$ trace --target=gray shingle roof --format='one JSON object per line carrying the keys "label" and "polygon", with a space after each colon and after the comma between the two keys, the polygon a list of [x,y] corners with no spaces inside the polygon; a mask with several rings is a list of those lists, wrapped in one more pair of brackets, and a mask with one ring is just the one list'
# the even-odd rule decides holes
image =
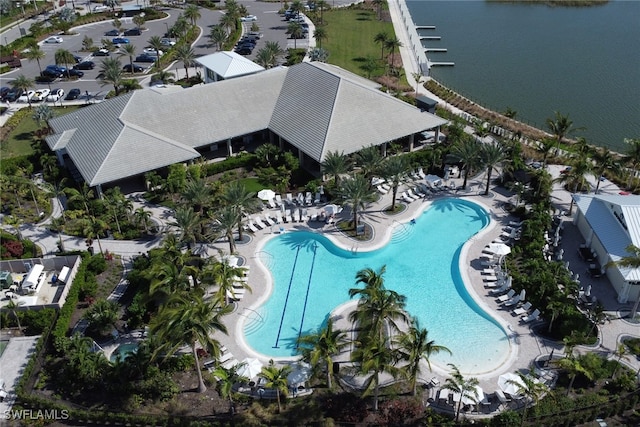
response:
{"label": "gray shingle roof", "polygon": [[[640,247],[640,196],[626,195],[575,195],[574,198],[577,205],[614,262],[630,255],[625,248],[631,244]],[[640,269],[626,268],[619,268],[626,281],[640,281]]]}
{"label": "gray shingle roof", "polygon": [[55,134],[46,139],[52,150],[65,149],[88,184],[94,186],[198,157],[197,148],[266,129],[270,129],[318,161],[322,161],[329,151],[355,152],[369,145],[377,145],[444,124],[446,120],[427,113],[379,91],[374,83],[334,66],[315,62],[301,64],[288,68],[278,68],[238,78],[181,90],[146,89],[132,92],[51,120],[50,124]]}

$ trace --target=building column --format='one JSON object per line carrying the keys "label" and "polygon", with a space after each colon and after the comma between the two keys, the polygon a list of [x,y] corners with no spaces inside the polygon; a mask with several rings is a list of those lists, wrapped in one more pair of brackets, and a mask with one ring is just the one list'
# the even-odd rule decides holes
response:
{"label": "building column", "polygon": [[303,167],[304,163],[304,152],[302,150],[298,150],[298,159],[301,167]]}
{"label": "building column", "polygon": [[411,134],[409,138],[409,152],[412,152],[414,148],[415,134]]}
{"label": "building column", "polygon": [[283,140],[281,136],[278,136],[278,141],[279,147],[281,151],[284,150],[284,144]]}
{"label": "building column", "polygon": [[99,184],[94,188],[96,188],[96,192],[98,197],[101,199],[103,199],[104,196],[101,185]]}
{"label": "building column", "polygon": [[384,142],[382,145],[382,157],[386,157],[387,155],[387,146],[388,142]]}
{"label": "building column", "polygon": [[233,155],[233,151],[231,143],[231,139],[230,137],[227,141],[227,143],[228,157],[234,156]]}
{"label": "building column", "polygon": [[435,141],[433,142],[438,143],[439,143],[440,126],[438,126],[437,128],[436,126],[435,133]]}

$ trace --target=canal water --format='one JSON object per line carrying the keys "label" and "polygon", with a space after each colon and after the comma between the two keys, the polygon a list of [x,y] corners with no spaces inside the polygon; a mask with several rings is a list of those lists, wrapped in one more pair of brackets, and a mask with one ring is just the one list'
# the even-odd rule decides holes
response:
{"label": "canal water", "polygon": [[433,67],[430,74],[440,82],[486,107],[503,113],[508,107],[517,112],[517,119],[546,130],[545,121],[557,111],[569,116],[575,127],[585,128],[573,135],[585,137],[589,143],[623,152],[625,148],[624,138],[640,138],[640,1],[612,1],[602,6],[578,8],[572,7],[551,7],[546,5],[516,2],[407,0],[407,6],[416,25],[436,25],[436,30],[419,30],[420,35],[439,35],[442,39],[423,41],[424,47],[447,48],[447,53],[428,53],[429,60],[455,62],[455,67]]}

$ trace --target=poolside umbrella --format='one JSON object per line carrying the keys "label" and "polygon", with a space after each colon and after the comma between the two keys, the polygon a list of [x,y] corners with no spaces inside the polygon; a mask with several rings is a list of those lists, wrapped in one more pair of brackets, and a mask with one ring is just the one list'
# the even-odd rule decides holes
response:
{"label": "poolside umbrella", "polygon": [[262,189],[257,193],[257,197],[262,200],[268,201],[274,199],[276,194],[273,190],[269,189]]}
{"label": "poolside umbrella", "polygon": [[340,213],[342,209],[340,206],[334,204],[330,204],[324,207],[324,211],[329,215],[332,215]]}
{"label": "poolside umbrella", "polygon": [[515,396],[519,394],[519,385],[523,387],[525,386],[521,379],[518,375],[509,372],[504,374],[500,375],[498,379],[498,385],[501,390],[506,393],[512,396]]}
{"label": "poolside umbrella", "polygon": [[511,248],[507,245],[502,243],[493,243],[489,245],[489,251],[496,255],[500,256],[504,256],[510,253],[511,252]]}
{"label": "poolside umbrella", "polygon": [[475,388],[475,393],[474,395],[474,390],[472,390],[466,393],[467,394],[473,397],[471,398],[464,396],[462,398],[462,403],[466,405],[470,405],[479,403],[484,397],[484,392],[480,385],[476,385]]}
{"label": "poolside umbrella", "polygon": [[239,375],[251,379],[257,377],[260,373],[264,364],[255,358],[245,358],[240,364],[237,373]]}
{"label": "poolside umbrella", "polygon": [[310,378],[311,374],[311,368],[308,364],[304,363],[300,363],[295,365],[295,369],[287,376],[287,380],[290,386],[297,386],[306,382]]}

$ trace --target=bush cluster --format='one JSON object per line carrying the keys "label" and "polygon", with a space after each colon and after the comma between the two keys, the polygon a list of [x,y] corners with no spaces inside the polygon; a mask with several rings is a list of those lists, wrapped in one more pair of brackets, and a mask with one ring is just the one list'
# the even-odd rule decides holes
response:
{"label": "bush cluster", "polygon": [[79,300],[80,291],[85,285],[88,273],[87,269],[88,261],[88,254],[85,253],[76,275],[72,283],[65,302],[60,310],[58,318],[53,329],[53,344],[55,349],[59,354],[63,351],[66,341],[67,334],[70,328],[71,318]]}

